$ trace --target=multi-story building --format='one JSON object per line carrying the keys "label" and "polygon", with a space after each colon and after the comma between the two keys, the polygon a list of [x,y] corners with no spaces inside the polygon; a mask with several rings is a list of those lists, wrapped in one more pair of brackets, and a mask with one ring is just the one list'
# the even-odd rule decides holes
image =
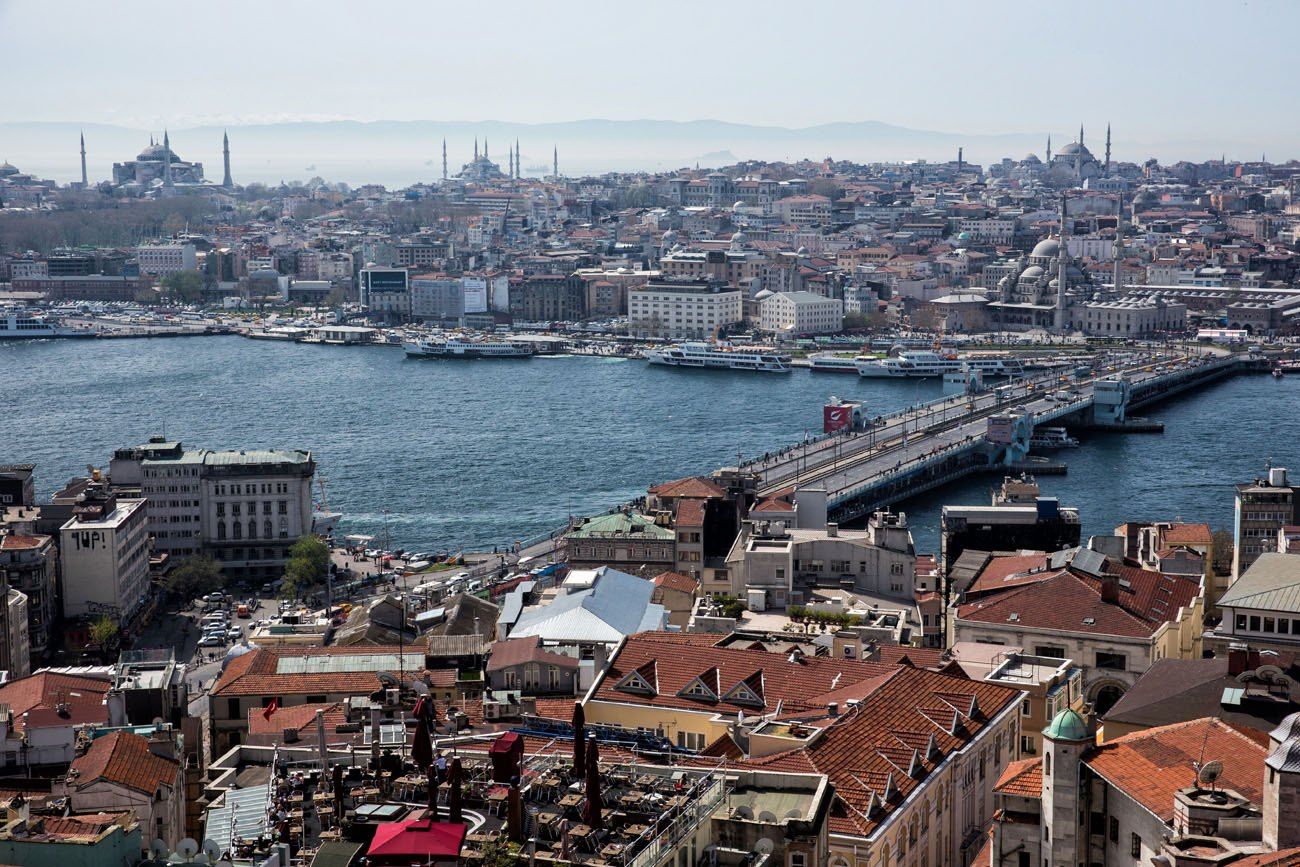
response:
{"label": "multi-story building", "polygon": [[182,271],[193,271],[197,269],[196,250],[194,244],[160,244],[136,247],[136,257],[140,273],[161,277]]}
{"label": "multi-story building", "polygon": [[726,573],[731,584],[730,592],[754,603],[761,598],[763,606],[780,609],[808,602],[817,587],[843,589],[866,595],[912,601],[914,593],[915,553],[905,516],[877,512],[871,516],[866,530],[845,530],[832,523],[819,527],[787,527],[783,521],[746,521],[726,558]]}
{"label": "multi-story building", "polygon": [[660,272],[664,278],[712,279],[733,287],[744,286],[750,281],[761,276],[767,263],[766,257],[757,251],[744,249],[742,245],[742,232],[734,235],[730,248],[695,251],[674,250],[661,257],[659,261]]}
{"label": "multi-story building", "polygon": [[800,336],[837,333],[843,328],[844,312],[843,301],[804,291],[799,292],[757,293],[760,300],[760,330],[788,339]]}
{"label": "multi-story building", "polygon": [[411,319],[449,325],[460,325],[466,311],[464,286],[461,278],[444,274],[418,274],[411,277],[410,285]]}
{"label": "multi-story building", "polygon": [[586,722],[657,735],[682,749],[712,751],[727,748],[729,768],[776,767],[826,775],[836,794],[830,812],[829,865],[883,867],[967,864],[978,850],[993,812],[993,783],[1018,754],[1020,690],[902,665],[808,655],[786,649],[776,652],[715,646],[713,635],[651,633],[627,637],[589,691],[584,704]]}
{"label": "multi-story building", "polygon": [[628,328],[631,335],[638,338],[697,339],[713,338],[743,320],[742,291],[726,288],[719,282],[706,279],[684,280],[658,279],[628,291]]}
{"label": "multi-story building", "polygon": [[34,472],[35,464],[14,464],[10,465],[0,465],[0,508],[11,506],[31,506],[35,504]]}
{"label": "multi-story building", "polygon": [[369,265],[359,272],[360,303],[376,318],[399,322],[408,320],[411,315],[411,296],[408,270],[396,268],[386,268]]}
{"label": "multi-story building", "polygon": [[145,499],[122,497],[110,491],[102,481],[94,480],[73,510],[73,516],[60,529],[63,617],[70,619],[93,619],[101,615],[111,616],[124,629],[129,627],[144,608],[149,596],[147,510]]}
{"label": "multi-story building", "polygon": [[608,565],[622,570],[637,571],[648,568],[658,571],[672,568],[674,564],[674,530],[659,525],[651,518],[632,512],[617,512],[612,514],[586,518],[566,533],[562,540],[568,564],[573,568],[594,568]]}
{"label": "multi-story building", "polygon": [[6,576],[8,586],[20,592],[26,597],[27,618],[26,640],[30,645],[30,656],[42,660],[48,651],[57,613],[56,604],[56,562],[58,554],[52,536],[11,534],[0,535],[0,576]]}
{"label": "multi-story building", "polygon": [[509,287],[509,312],[516,319],[538,322],[577,321],[586,318],[586,290],[581,280],[560,274],[533,274],[525,276],[518,284]]}
{"label": "multi-story building", "polygon": [[1232,581],[1240,577],[1261,554],[1276,550],[1276,542],[1281,527],[1298,524],[1296,512],[1297,499],[1294,487],[1289,485],[1287,469],[1279,467],[1270,468],[1266,478],[1237,485],[1233,527],[1234,541],[1232,572]]}
{"label": "multi-story building", "polygon": [[[998,859],[995,853],[1015,853],[1019,864],[1064,867],[1091,864],[1143,867],[1151,864],[1228,865],[1238,862],[1249,865],[1294,863],[1300,832],[1296,797],[1300,779],[1293,757],[1300,748],[1300,713],[1290,716],[1265,739],[1216,718],[1201,718],[1135,732],[1097,746],[1082,717],[1069,709],[1061,711],[1043,733],[1043,755],[1012,763],[996,783],[994,820],[983,864],[1015,863],[1008,858]],[[1291,857],[1274,858],[1269,854],[1286,849]]]}
{"label": "multi-story building", "polygon": [[1220,655],[1244,642],[1253,648],[1281,653],[1295,653],[1300,650],[1300,567],[1300,554],[1271,551],[1259,555],[1254,561],[1231,585],[1218,601],[1223,617],[1218,626],[1207,632],[1205,638],[1207,647]]}
{"label": "multi-story building", "polygon": [[156,549],[180,558],[208,552],[217,560],[228,577],[249,579],[279,577],[289,550],[297,540],[311,532],[313,514],[311,488],[315,467],[311,453],[297,450],[231,450],[185,449],[180,442],[155,437],[146,445],[117,450],[109,467],[114,489],[138,493],[149,501],[149,528]]}
{"label": "multi-story building", "polygon": [[1043,554],[993,557],[949,607],[949,633],[955,642],[973,642],[1028,649],[1034,656],[1073,660],[1083,673],[1085,696],[1098,715],[1108,710],[1152,663],[1161,658],[1199,658],[1202,651],[1203,598],[1200,580],[1137,568],[1088,548]]}
{"label": "multi-story building", "polygon": [[1135,297],[1109,301],[1095,301],[1083,305],[1081,327],[1085,334],[1092,336],[1133,338],[1142,338],[1168,332],[1183,332],[1187,330],[1187,308],[1185,304],[1156,297]]}

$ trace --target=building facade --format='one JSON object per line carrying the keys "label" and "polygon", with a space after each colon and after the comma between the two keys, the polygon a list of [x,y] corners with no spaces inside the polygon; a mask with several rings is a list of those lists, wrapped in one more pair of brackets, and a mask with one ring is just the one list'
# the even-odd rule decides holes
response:
{"label": "building facade", "polygon": [[652,280],[628,292],[628,328],[631,335],[638,338],[705,339],[717,336],[743,319],[742,293],[738,290],[724,288],[721,283],[708,280],[661,280]]}
{"label": "building facade", "polygon": [[114,619],[126,629],[142,611],[149,596],[148,563],[149,549],[146,499],[120,497],[101,482],[95,482],[87,490],[83,499],[73,508],[73,516],[60,529],[60,552],[63,589],[63,616],[70,619],[82,618],[92,620],[103,614]]}

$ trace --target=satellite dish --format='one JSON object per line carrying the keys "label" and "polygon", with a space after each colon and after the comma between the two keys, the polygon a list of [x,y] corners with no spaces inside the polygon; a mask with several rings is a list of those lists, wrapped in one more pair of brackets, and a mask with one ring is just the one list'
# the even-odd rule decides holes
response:
{"label": "satellite dish", "polygon": [[1223,763],[1218,760],[1213,760],[1200,767],[1197,773],[1197,778],[1198,782],[1206,784],[1212,788],[1214,784],[1221,775],[1223,771]]}
{"label": "satellite dish", "polygon": [[202,844],[202,850],[204,854],[208,856],[209,861],[214,862],[218,861],[222,857],[223,852],[219,844],[215,841],[209,838],[204,840]]}
{"label": "satellite dish", "polygon": [[774,850],[774,844],[769,838],[760,838],[754,845],[754,850],[757,854],[764,855],[770,855]]}
{"label": "satellite dish", "polygon": [[386,687],[401,687],[401,682],[397,677],[391,673],[386,671],[379,671],[376,676]]}
{"label": "satellite dish", "polygon": [[176,850],[177,854],[188,860],[192,860],[195,855],[200,851],[199,844],[193,839],[188,837],[181,840],[178,844]]}
{"label": "satellite dish", "polygon": [[169,854],[169,849],[165,842],[159,838],[156,838],[151,841],[149,849],[152,858],[159,860],[165,859]]}

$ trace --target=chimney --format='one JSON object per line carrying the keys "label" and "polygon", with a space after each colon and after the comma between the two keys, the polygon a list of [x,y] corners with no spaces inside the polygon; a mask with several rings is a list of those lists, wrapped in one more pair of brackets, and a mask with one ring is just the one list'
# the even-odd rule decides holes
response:
{"label": "chimney", "polygon": [[827,708],[828,716],[834,718],[839,716],[839,706],[837,702],[829,702]]}
{"label": "chimney", "polygon": [[1101,598],[1104,603],[1111,604],[1118,604],[1119,598],[1119,580],[1117,576],[1111,575],[1103,575],[1101,578]]}
{"label": "chimney", "polygon": [[1232,676],[1237,676],[1247,671],[1253,670],[1259,666],[1259,652],[1250,650],[1248,645],[1238,642],[1230,645],[1228,652],[1228,673]]}
{"label": "chimney", "polygon": [[826,533],[829,538],[834,538],[838,537],[838,524],[833,522],[826,524]]}
{"label": "chimney", "polygon": [[149,736],[148,747],[150,753],[161,758],[173,761],[177,761],[175,742],[168,731],[155,731]]}

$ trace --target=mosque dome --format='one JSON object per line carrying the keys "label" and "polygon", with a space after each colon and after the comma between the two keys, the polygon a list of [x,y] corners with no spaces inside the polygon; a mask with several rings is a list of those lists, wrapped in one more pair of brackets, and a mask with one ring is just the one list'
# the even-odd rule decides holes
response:
{"label": "mosque dome", "polygon": [[1030,164],[1041,164],[1041,160],[1036,153],[1028,153],[1022,160],[1022,162]]}
{"label": "mosque dome", "polygon": [[1270,739],[1281,742],[1294,738],[1300,737],[1300,712],[1290,714],[1284,718],[1278,726],[1270,732]]}
{"label": "mosque dome", "polygon": [[747,239],[743,232],[739,230],[732,235],[730,240],[732,245],[739,245],[745,243]]}
{"label": "mosque dome", "polygon": [[1035,246],[1030,254],[1031,258],[1036,258],[1053,259],[1058,257],[1060,253],[1060,244],[1058,240],[1054,238],[1048,238],[1041,241]]}
{"label": "mosque dome", "polygon": [[669,229],[662,234],[662,239],[665,243],[673,241],[678,237],[677,233],[673,229]]}
{"label": "mosque dome", "polygon": [[1091,739],[1086,722],[1077,712],[1069,708],[1060,711],[1043,731],[1043,735],[1054,740],[1082,741]]}
{"label": "mosque dome", "polygon": [[0,176],[10,176],[19,174],[19,169],[7,161],[0,165]]}
{"label": "mosque dome", "polygon": [[971,236],[970,232],[966,231],[962,231],[957,235],[956,240],[960,242],[966,242],[970,240]]}
{"label": "mosque dome", "polygon": [[762,289],[754,295],[754,300],[762,300],[766,298],[771,297],[774,293],[769,289]]}
{"label": "mosque dome", "polygon": [[746,204],[742,201],[736,201],[732,207],[732,212],[739,212],[743,210]]}
{"label": "mosque dome", "polygon": [[804,256],[810,255],[806,246],[800,246],[797,251],[797,255]]}
{"label": "mosque dome", "polygon": [[1065,145],[1057,154],[1061,156],[1073,156],[1078,155],[1085,158],[1091,158],[1092,154],[1086,146],[1076,142],[1072,142]]}
{"label": "mosque dome", "polygon": [[[137,161],[164,161],[167,157],[169,149],[161,144],[154,144],[141,151],[137,156]],[[177,160],[175,153],[171,151],[171,159]]]}
{"label": "mosque dome", "polygon": [[221,665],[222,672],[228,664],[235,659],[258,648],[257,645],[252,643],[239,642],[230,647],[223,658]]}
{"label": "mosque dome", "polygon": [[1044,272],[1041,267],[1036,265],[1026,268],[1019,276],[1019,281],[1027,283],[1035,281],[1042,277]]}

